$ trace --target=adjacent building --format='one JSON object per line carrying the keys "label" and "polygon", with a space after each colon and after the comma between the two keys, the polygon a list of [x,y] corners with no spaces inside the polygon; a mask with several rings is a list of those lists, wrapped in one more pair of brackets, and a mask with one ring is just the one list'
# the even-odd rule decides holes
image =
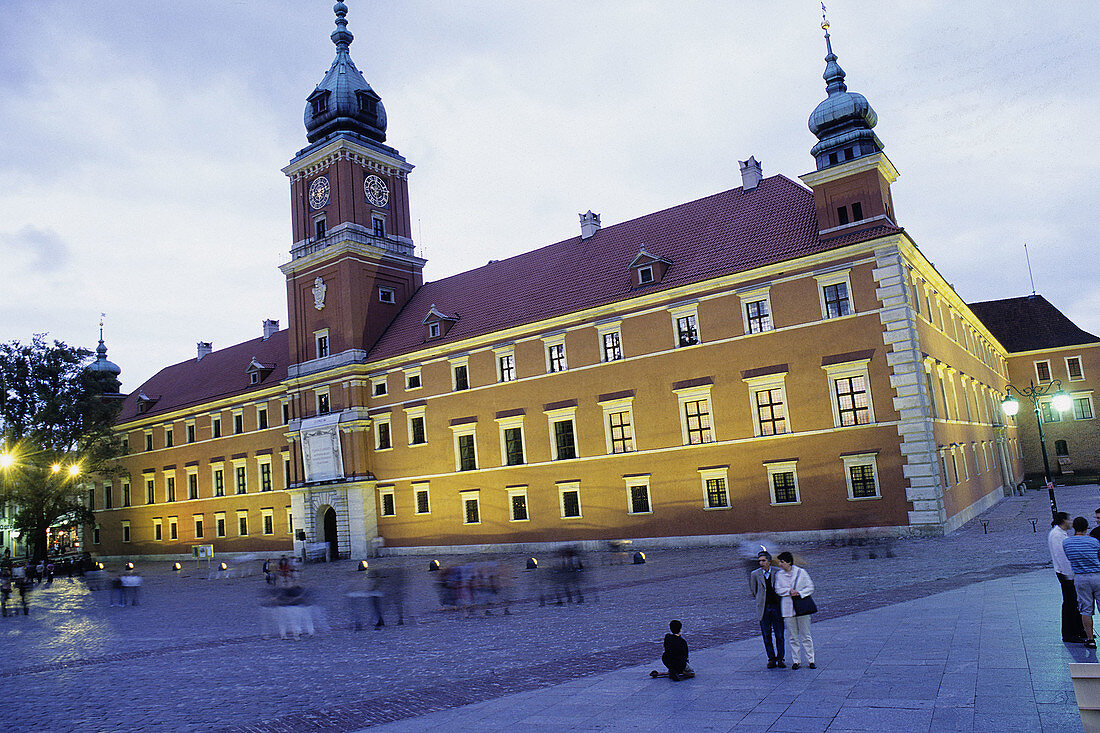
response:
{"label": "adjacent building", "polygon": [[336,3],[335,61],[305,106],[307,144],[284,169],[291,187],[293,241],[286,264],[289,328],[265,321],[262,337],[216,351],[200,342],[196,359],[167,367],[127,397],[117,425],[131,452],[122,460],[128,478],[97,483],[93,491],[97,519],[91,549],[105,555],[181,555],[208,544],[220,552],[301,552],[304,543],[327,542],[338,555],[362,556],[377,544],[404,550],[629,539],[708,544],[759,531],[817,537],[854,530],[899,533],[946,533],[998,501],[1024,474],[1015,424],[1005,424],[999,405],[1010,377],[1009,349],[942,278],[899,222],[889,190],[898,174],[873,129],[878,117],[864,96],[848,91],[826,27],[826,98],[810,116],[815,169],[799,179],[766,175],[754,157],[741,163],[741,186],[607,227],[591,210],[581,215],[578,236],[427,284],[410,228],[409,163],[387,141],[387,116],[381,100],[351,60],[345,5]]}

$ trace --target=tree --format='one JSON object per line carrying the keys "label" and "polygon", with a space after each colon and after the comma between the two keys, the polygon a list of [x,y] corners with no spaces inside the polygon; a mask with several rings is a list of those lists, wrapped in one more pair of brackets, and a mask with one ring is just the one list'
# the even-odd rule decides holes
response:
{"label": "tree", "polygon": [[117,394],[117,380],[84,367],[93,352],[58,341],[48,342],[44,334],[36,334],[28,345],[15,340],[0,345],[0,498],[14,506],[14,526],[28,541],[36,560],[47,555],[49,528],[58,524],[69,527],[92,522],[93,514],[85,504],[80,478],[92,474],[110,474],[115,470],[113,460],[123,448],[110,429],[121,403]]}

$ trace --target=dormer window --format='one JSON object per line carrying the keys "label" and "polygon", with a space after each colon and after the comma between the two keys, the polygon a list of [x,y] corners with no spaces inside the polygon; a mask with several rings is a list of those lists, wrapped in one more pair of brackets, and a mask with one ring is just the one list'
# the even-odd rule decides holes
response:
{"label": "dormer window", "polygon": [[367,92],[359,91],[356,96],[358,101],[359,111],[373,117],[377,117],[378,99]]}
{"label": "dormer window", "polygon": [[640,287],[655,283],[660,282],[668,269],[671,265],[671,261],[659,256],[649,253],[643,245],[638,254],[630,264],[632,287]]}
{"label": "dormer window", "polygon": [[428,328],[428,338],[438,338],[441,334],[440,324],[438,322],[427,324]]}
{"label": "dormer window", "polygon": [[137,397],[137,407],[139,414],[144,414],[155,404],[159,397],[150,397],[140,390]]}
{"label": "dormer window", "polygon": [[458,319],[457,315],[451,316],[441,312],[433,304],[423,322],[425,329],[425,336],[427,340],[437,339],[445,336]]}
{"label": "dormer window", "polygon": [[262,364],[254,356],[246,370],[249,377],[249,385],[255,385],[261,383],[274,369],[274,364]]}
{"label": "dormer window", "polygon": [[654,279],[653,268],[649,266],[639,268],[638,272],[639,284],[647,284],[653,282]]}
{"label": "dormer window", "polygon": [[310,97],[309,102],[311,106],[311,113],[313,117],[326,113],[329,108],[329,99],[330,91],[323,90],[316,93]]}

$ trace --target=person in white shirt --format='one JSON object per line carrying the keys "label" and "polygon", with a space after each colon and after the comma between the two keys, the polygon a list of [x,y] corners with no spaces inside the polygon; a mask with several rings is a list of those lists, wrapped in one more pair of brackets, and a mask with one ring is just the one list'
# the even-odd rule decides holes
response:
{"label": "person in white shirt", "polygon": [[1069,514],[1065,512],[1058,512],[1053,515],[1052,528],[1048,535],[1048,543],[1054,569],[1060,584],[1063,598],[1062,609],[1062,638],[1064,643],[1082,643],[1087,640],[1079,612],[1073,572],[1063,546],[1063,540],[1068,536],[1071,525]]}
{"label": "person in white shirt", "polygon": [[781,613],[784,619],[785,628],[791,649],[792,669],[797,671],[801,664],[803,650],[810,669],[816,669],[813,644],[810,628],[811,622],[811,615],[796,615],[792,597],[810,597],[814,591],[814,585],[808,573],[802,568],[794,565],[792,553],[784,551],[775,556],[781,569],[775,574],[774,585],[775,593],[781,597]]}

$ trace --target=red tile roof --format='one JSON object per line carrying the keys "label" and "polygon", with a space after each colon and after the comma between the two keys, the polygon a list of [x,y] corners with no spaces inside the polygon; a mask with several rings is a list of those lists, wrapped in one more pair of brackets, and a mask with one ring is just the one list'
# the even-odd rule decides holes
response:
{"label": "red tile roof", "polygon": [[[453,342],[656,291],[663,290],[847,245],[902,230],[888,225],[822,241],[818,236],[812,191],[781,175],[766,178],[753,190],[733,189],[601,229],[587,240],[576,237],[423,285],[367,355],[370,361],[412,352],[426,344],[423,320],[433,304],[442,312],[458,315],[458,321],[439,342]],[[673,263],[659,283],[632,289],[629,267],[644,246],[651,255],[666,258]]]}
{"label": "red tile roof", "polygon": [[1035,294],[1030,296],[972,303],[967,305],[1009,352],[1018,352],[1094,343],[1100,342],[1100,338],[1081,329],[1042,296]]}
{"label": "red tile roof", "polygon": [[[123,423],[142,417],[165,413],[190,406],[243,394],[277,385],[286,378],[289,355],[288,330],[280,330],[267,339],[258,338],[215,351],[198,360],[192,359],[164,368],[126,397],[116,422]],[[246,370],[254,359],[266,365],[273,366],[273,370],[256,385],[249,384],[249,376]],[[138,393],[157,399],[145,413],[138,413]]]}

